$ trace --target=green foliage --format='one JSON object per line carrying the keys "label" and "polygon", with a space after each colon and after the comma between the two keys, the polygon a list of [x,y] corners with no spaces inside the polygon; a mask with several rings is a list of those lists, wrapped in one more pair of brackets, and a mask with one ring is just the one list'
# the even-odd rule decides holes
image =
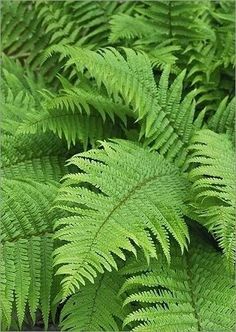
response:
{"label": "green foliage", "polygon": [[33,320],[35,320],[35,313],[40,304],[44,318],[45,326],[47,326],[49,312],[50,294],[52,279],[52,252],[53,248],[52,229],[54,213],[50,211],[53,199],[56,194],[56,183],[45,184],[36,182],[32,180],[11,180],[5,179],[2,183],[1,193],[3,198],[1,225],[1,314],[4,328],[10,327],[12,306],[15,301],[19,325],[21,328],[24,317],[26,307],[26,303],[28,303],[30,313]]}
{"label": "green foliage", "polygon": [[194,331],[229,332],[235,329],[234,297],[236,180],[235,175],[235,119],[234,72],[235,59],[234,2],[230,0],[172,1],[87,1],[11,0],[1,2],[1,124],[1,193],[2,197],[0,230],[0,322],[2,330],[28,330],[97,331]]}
{"label": "green foliage", "polygon": [[122,305],[122,297],[118,296],[119,290],[125,279],[115,273],[107,273],[107,272],[97,278],[94,284],[89,284],[85,286],[78,292],[71,296],[63,308],[61,314],[61,320],[60,324],[62,331],[73,330],[81,330],[92,331],[96,330],[115,331],[122,329],[122,322],[128,312],[127,310],[123,310]]}
{"label": "green foliage", "polygon": [[234,39],[234,28],[233,24],[235,20],[234,1],[203,1],[139,1],[132,12],[128,15],[124,13],[113,15],[111,19],[111,28],[110,41],[120,44],[125,43],[137,49],[145,50],[154,64],[161,67],[165,64],[172,64],[177,72],[183,68],[187,70],[187,75],[188,85],[198,88],[198,94],[197,103],[205,106],[209,109],[214,109],[219,99],[230,93],[234,93],[227,81],[232,78],[231,68],[235,64]]}
{"label": "green foliage", "polygon": [[189,175],[190,179],[193,183],[192,188],[196,212],[200,217],[200,222],[214,234],[227,257],[233,263],[235,256],[235,218],[236,198],[235,185],[236,181],[235,158],[234,148],[232,144],[226,135],[218,134],[208,130],[201,130],[193,139],[193,145],[191,146],[192,154],[189,161],[194,164],[194,168],[190,171]]}
{"label": "green foliage", "polygon": [[[202,13],[204,8],[207,9],[207,2],[204,1],[192,2],[193,3],[181,1],[176,2],[172,1],[162,1],[149,1],[151,2],[140,1],[140,4],[136,6],[134,13],[134,17],[123,14],[113,15],[111,22],[112,27],[111,32],[111,40],[124,39],[133,39],[137,37],[141,38],[141,42],[144,43],[148,42],[151,43],[161,42],[167,38],[176,38],[180,44],[187,44],[189,41],[209,39],[208,40],[214,39],[214,35],[204,20]],[[138,30],[134,29],[136,23],[138,28]]]}
{"label": "green foliage", "polygon": [[[4,53],[15,58],[22,60],[35,70],[39,67],[44,50],[50,45],[63,45],[67,44],[72,45],[79,45],[97,49],[108,44],[109,28],[109,18],[112,14],[132,11],[134,4],[130,3],[118,4],[117,2],[103,1],[100,3],[91,0],[85,1],[56,1],[32,0],[31,2],[10,0],[2,2],[2,47]],[[64,64],[57,58],[53,58],[44,65],[41,69],[46,81],[52,82],[59,70],[63,72],[62,66]]]}
{"label": "green foliage", "polygon": [[[176,239],[182,250],[186,247],[186,240],[188,234],[186,225],[182,217],[184,206],[184,196],[185,188],[184,181],[173,166],[155,153],[151,153],[127,141],[116,141],[112,143],[103,143],[104,150],[91,150],[73,157],[69,162],[75,165],[83,172],[66,175],[66,180],[57,201],[60,208],[71,211],[72,215],[56,222],[57,231],[55,236],[67,244],[55,251],[55,264],[59,266],[57,273],[65,275],[63,282],[63,295],[66,296],[74,292],[79,287],[79,283],[84,283],[86,279],[93,281],[97,273],[118,267],[114,259],[114,254],[125,260],[124,250],[136,253],[135,245],[143,248],[148,259],[157,256],[151,234],[159,241],[168,261],[170,260],[169,247],[169,233]],[[93,187],[100,189],[96,194]],[[79,253],[78,257],[73,256],[75,252]],[[90,190],[88,186],[92,186]]]}
{"label": "green foliage", "polygon": [[[182,98],[183,82],[185,71],[180,73],[169,88],[169,82],[170,68],[168,65],[161,75],[158,87],[153,76],[150,62],[146,54],[142,53],[137,53],[130,49],[125,49],[125,58],[113,48],[105,49],[99,53],[83,49],[55,46],[49,50],[49,54],[58,50],[64,57],[69,56],[70,58],[67,64],[75,64],[78,70],[83,72],[86,68],[96,81],[99,88],[103,83],[109,96],[110,94],[114,99],[121,95],[126,105],[130,105],[133,111],[136,115],[136,119],[141,121],[140,138],[144,137],[145,145],[152,145],[153,149],[158,150],[170,160],[177,159],[177,164],[181,165],[185,162],[186,156],[186,147],[193,131],[194,103],[194,99],[195,91],[192,91]],[[97,68],[102,67],[102,71]]]}
{"label": "green foliage", "polygon": [[[127,110],[125,106],[121,104],[111,102],[106,96],[101,96],[95,91],[85,91],[87,90],[72,87],[72,88],[62,90],[58,96],[53,96],[49,91],[45,96],[45,105],[40,113],[32,113],[32,111],[26,113],[26,118],[18,129],[19,132],[25,134],[51,131],[61,138],[64,137],[67,142],[69,148],[71,144],[75,145],[78,140],[83,144],[86,150],[88,143],[94,145],[98,139],[103,139],[112,136],[112,133],[115,129],[114,123],[116,116],[122,120],[124,126],[126,122],[126,116]],[[117,128],[116,135],[122,135],[122,128]]]}
{"label": "green foliage", "polygon": [[225,133],[229,135],[232,140],[234,140],[235,120],[235,98],[233,98],[227,105],[228,97],[227,95],[221,102],[215,113],[212,116],[209,121],[209,128],[218,133]]}
{"label": "green foliage", "polygon": [[141,267],[137,261],[127,265],[123,272],[128,277],[121,289],[121,293],[128,294],[123,305],[132,304],[137,304],[124,320],[124,325],[132,326],[132,331],[231,331],[234,327],[234,309],[235,293],[233,289],[234,280],[232,274],[225,272],[225,266],[222,257],[207,243],[193,237],[193,242],[190,247],[188,253],[181,255],[178,249],[175,245],[171,245],[171,256],[173,259],[170,265],[167,264],[166,260],[160,251],[158,255],[158,261],[152,261],[150,265]]}

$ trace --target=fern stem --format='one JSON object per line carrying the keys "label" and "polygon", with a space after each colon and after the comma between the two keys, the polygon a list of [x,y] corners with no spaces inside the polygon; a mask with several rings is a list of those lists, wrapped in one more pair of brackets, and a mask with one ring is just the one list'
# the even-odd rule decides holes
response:
{"label": "fern stem", "polygon": [[191,302],[193,310],[194,315],[197,322],[197,331],[202,331],[200,323],[200,319],[196,308],[197,304],[195,300],[195,296],[194,294],[192,281],[193,277],[192,273],[190,268],[189,255],[186,255],[186,269],[189,281],[190,286],[190,290]]}
{"label": "fern stem", "polygon": [[[103,226],[104,226],[114,212],[123,204],[135,193],[135,191],[146,185],[149,182],[158,178],[160,176],[153,176],[147,179],[146,179],[132,188],[124,198],[113,208],[104,221],[100,226],[97,231],[94,237],[94,239],[90,247],[90,251],[92,247],[98,234]],[[164,177],[163,175],[162,177]]]}
{"label": "fern stem", "polygon": [[90,326],[93,314],[95,311],[95,304],[98,292],[99,291],[102,284],[102,282],[104,278],[105,274],[102,274],[102,275],[99,280],[98,286],[95,291],[94,298],[93,296],[92,308],[91,313],[88,324],[88,330],[90,330],[91,326]]}

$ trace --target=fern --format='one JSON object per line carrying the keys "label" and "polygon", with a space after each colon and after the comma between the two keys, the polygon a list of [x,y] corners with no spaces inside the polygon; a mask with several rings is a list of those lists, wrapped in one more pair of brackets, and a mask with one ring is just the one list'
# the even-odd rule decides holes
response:
{"label": "fern", "polygon": [[[98,2],[90,1],[66,1],[54,2],[41,0],[37,1],[33,0],[30,4],[22,0],[16,1],[11,0],[8,2],[4,1],[2,4],[2,29],[3,33],[2,48],[7,55],[24,61],[34,70],[38,69],[41,61],[42,51],[47,47],[54,44],[61,45],[68,44],[86,46],[93,48],[98,48],[107,44],[109,33],[109,18],[113,13],[126,12],[130,12],[135,5],[131,3],[118,4],[115,2],[111,3],[108,1]],[[40,68],[45,80],[51,83],[54,79],[58,71],[60,71],[63,64],[57,56],[53,58]],[[24,19],[18,19],[18,17],[24,17]]]}
{"label": "fern", "polygon": [[[167,38],[176,38],[181,43],[185,44],[192,40],[215,38],[211,34],[210,30],[204,21],[201,17],[201,13],[204,5],[204,1],[198,3],[193,1],[193,3],[181,1],[177,2],[169,1],[156,1],[158,2],[151,1],[149,2],[141,1],[139,6],[135,7],[136,17],[128,16],[127,14],[113,15],[111,22],[112,27],[111,32],[111,41],[121,38],[126,38],[145,37],[150,40],[155,41],[162,41]],[[135,25],[139,28],[136,30],[134,29]]]}
{"label": "fern", "polygon": [[[52,92],[36,85],[35,78],[31,77],[25,76],[25,81],[21,82],[18,73],[14,72],[12,63],[5,56],[4,61],[10,68],[10,72],[5,71],[4,79],[3,83],[5,92],[2,98],[2,104],[4,119],[2,126],[3,130],[8,133],[21,134],[36,134],[41,136],[45,131],[50,131],[59,136],[59,138],[65,138],[70,149],[71,142],[74,146],[78,141],[83,143],[85,150],[89,144],[95,145],[96,140],[106,138],[114,135],[118,136],[122,135],[122,128],[114,128],[115,117],[122,120],[124,128],[127,121],[127,115],[130,113],[127,107],[117,102],[112,102],[107,96],[103,96],[96,91],[89,90],[83,86],[76,88],[66,79],[61,78],[61,82],[65,88],[60,91],[59,95],[56,95]],[[21,75],[25,74],[19,65],[19,70]],[[35,91],[37,88],[41,88],[40,93]],[[90,116],[84,116],[85,113]]]}
{"label": "fern", "polygon": [[94,145],[97,140],[112,136],[114,131],[117,135],[122,134],[122,129],[118,130],[114,128],[115,116],[121,119],[125,127],[126,121],[126,114],[128,111],[126,107],[119,103],[112,103],[106,96],[102,96],[94,91],[87,91],[81,88],[71,88],[64,91],[59,95],[55,96],[48,92],[45,95],[45,100],[46,106],[38,113],[30,111],[31,112],[26,113],[24,121],[18,126],[18,133],[29,134],[29,133],[33,134],[47,131],[51,131],[59,136],[59,138],[65,137],[69,148],[70,148],[71,143],[75,145],[79,141],[83,143],[86,150],[88,143]]}
{"label": "fern", "polygon": [[227,105],[228,97],[225,97],[221,102],[215,113],[212,115],[209,121],[209,128],[214,131],[218,133],[225,133],[227,134],[234,140],[235,117],[235,98],[233,98]]}
{"label": "fern", "polygon": [[2,196],[0,231],[0,324],[2,330],[123,331],[233,331],[235,324],[233,305],[235,288],[233,271],[235,267],[235,141],[234,132],[235,120],[234,73],[235,59],[234,2],[230,0],[172,1],[92,1],[9,0],[0,3],[2,32],[1,55],[1,171],[2,179],[0,188]]}
{"label": "fern", "polygon": [[19,133],[29,134],[30,133],[39,133],[47,131],[50,131],[57,135],[60,138],[65,138],[70,149],[71,143],[74,145],[79,141],[83,143],[84,150],[88,148],[88,143],[94,146],[97,140],[111,136],[113,136],[113,131],[117,133],[118,136],[122,132],[111,127],[112,123],[108,121],[104,123],[101,118],[96,116],[96,114],[89,117],[85,117],[81,114],[70,112],[65,112],[61,110],[53,110],[53,112],[45,112],[44,114],[36,115],[29,115],[28,119],[19,127]]}
{"label": "fern", "polygon": [[97,278],[94,284],[90,284],[81,288],[79,292],[71,296],[63,308],[60,316],[61,322],[60,324],[62,331],[73,330],[82,330],[91,331],[95,330],[114,331],[122,330],[121,323],[125,317],[125,310],[122,309],[122,298],[117,296],[124,278],[113,272],[114,273],[106,273]]}
{"label": "fern", "polygon": [[153,149],[157,149],[170,160],[177,159],[177,164],[181,165],[185,162],[186,156],[186,149],[183,148],[188,142],[191,136],[193,129],[194,101],[193,99],[195,92],[191,91],[181,102],[182,87],[185,70],[180,74],[168,89],[168,82],[170,67],[166,67],[160,79],[158,88],[152,74],[150,62],[147,56],[142,53],[137,53],[129,49],[125,49],[127,60],[114,49],[108,49],[98,53],[71,47],[59,47],[55,46],[48,51],[48,55],[58,50],[63,56],[70,56],[69,64],[74,63],[81,72],[86,68],[95,79],[98,85],[104,84],[108,93],[115,96],[121,94],[126,104],[130,104],[136,113],[137,120],[142,120],[141,124],[140,137],[145,137],[146,144],[152,144]]}
{"label": "fern", "polygon": [[[162,253],[158,253],[158,261],[153,261],[150,266],[144,266],[141,270],[137,261],[127,266],[122,272],[128,276],[120,292],[128,294],[123,305],[132,304],[136,304],[132,311],[124,321],[125,326],[129,326],[134,331],[226,331],[232,331],[234,327],[234,311],[233,304],[235,299],[235,295],[232,288],[233,284],[233,277],[230,273],[225,273],[225,266],[221,256],[208,244],[197,238],[193,243],[188,253],[181,255],[178,248],[171,245],[173,261],[169,267]],[[135,264],[137,270],[134,276]],[[223,299],[222,294],[228,294]]]}
{"label": "fern", "polygon": [[[2,135],[2,144],[1,149],[2,149],[1,172],[4,177],[12,179],[16,178],[21,179],[27,177],[39,181],[58,180],[66,173],[67,169],[65,165],[66,158],[70,156],[66,148],[65,142],[64,145],[52,135],[43,134],[38,136],[22,136]],[[37,147],[37,150],[34,148]]]}
{"label": "fern", "polygon": [[1,169],[3,177],[1,191],[3,197],[1,225],[1,323],[3,330],[10,328],[14,312],[16,312],[17,320],[17,329],[21,329],[26,314],[29,310],[32,321],[36,321],[36,310],[41,309],[45,325],[47,328],[49,313],[51,309],[50,301],[53,278],[52,254],[54,245],[52,228],[54,213],[49,211],[57,191],[57,181],[67,172],[64,164],[68,154],[65,144],[51,135],[16,135],[16,131],[26,112],[38,109],[41,103],[39,95],[34,90],[40,86],[40,82],[36,83],[32,77],[26,75],[22,67],[18,63],[15,67],[13,62],[4,56],[4,77],[2,81],[3,89],[2,102],[4,119],[3,126],[3,133],[1,143],[2,152]]}
{"label": "fern", "polygon": [[235,256],[235,180],[235,168],[234,164],[235,156],[232,144],[226,135],[220,135],[208,130],[198,132],[193,140],[192,153],[190,161],[194,166],[189,175],[190,179],[193,183],[192,187],[194,200],[194,204],[196,208],[196,213],[199,214],[200,222],[210,230],[215,236],[229,261],[233,261]]}
{"label": "fern", "polygon": [[[13,1],[11,0],[7,2],[5,1],[1,3],[2,19],[2,31],[3,35],[2,42],[2,47],[3,51],[9,55],[13,55],[17,54],[17,58],[28,57],[30,53],[34,48],[40,36],[39,33],[40,32],[39,27],[40,23],[37,19],[36,13],[32,7],[33,3],[31,4],[27,3],[23,1]],[[35,31],[35,35],[39,37],[34,40],[32,31]],[[30,33],[29,26],[32,28]],[[23,19],[18,19],[20,17]]]}
{"label": "fern", "polygon": [[53,245],[52,232],[54,213],[50,211],[50,207],[55,196],[56,192],[56,185],[51,185],[38,183],[32,180],[22,181],[5,179],[2,184],[2,194],[4,199],[4,203],[2,207],[1,236],[1,303],[2,317],[5,328],[10,327],[12,306],[14,300],[16,303],[17,317],[21,328],[26,308],[26,303],[28,303],[32,319],[35,320],[35,312],[40,303],[44,318],[45,326],[47,326],[48,318],[50,307],[50,295],[52,279],[52,257]]}
{"label": "fern", "polygon": [[[219,54],[219,49],[222,50],[227,46],[221,44],[220,40],[218,43],[210,43],[206,45],[204,43],[200,43],[196,46],[197,45],[191,45],[185,49],[185,53],[188,58],[188,63],[186,64],[189,68],[187,76],[188,81],[191,83],[191,86],[197,88],[199,95],[196,102],[200,105],[207,104],[207,109],[213,110],[217,107],[219,99],[223,99],[225,94],[231,94],[234,92],[230,89],[228,89],[228,82],[230,74],[226,68],[225,77],[222,74],[222,67],[231,68],[234,62],[233,59],[230,64],[223,54]],[[232,37],[228,42],[229,44],[233,43]],[[222,45],[218,47],[215,45]]]}
{"label": "fern", "polygon": [[31,112],[40,112],[41,109],[42,97],[38,91],[46,87],[42,81],[42,76],[38,75],[33,75],[22,67],[19,62],[13,61],[7,57],[3,56],[2,76],[1,87],[2,92],[0,102],[3,119],[1,123],[1,127],[5,133],[15,134],[20,122],[22,122],[25,117],[26,113]]}
{"label": "fern", "polygon": [[[165,162],[163,158],[147,151],[137,146],[133,143],[119,141],[112,143],[104,143],[104,151],[94,150],[73,157],[70,162],[80,168],[83,172],[67,175],[64,186],[61,190],[61,195],[57,198],[59,207],[72,212],[72,216],[56,221],[57,232],[55,237],[67,243],[55,251],[55,264],[59,265],[57,273],[65,275],[62,284],[64,296],[71,294],[87,279],[93,281],[97,273],[117,267],[114,255],[125,259],[124,249],[136,253],[135,244],[143,248],[147,257],[155,257],[156,253],[151,234],[159,241],[168,260],[170,260],[169,247],[169,234],[173,235],[183,251],[186,246],[188,235],[186,224],[182,218],[185,186],[184,181],[173,166]],[[88,188],[86,184],[91,185],[99,189],[97,193]]]}
{"label": "fern", "polygon": [[[174,69],[177,73],[183,68],[187,68],[187,74],[188,84],[199,90],[198,102],[201,106],[207,102],[208,109],[214,109],[218,102],[224,95],[233,93],[228,84],[231,74],[235,61],[235,56],[233,47],[234,43],[234,32],[233,23],[235,19],[233,5],[231,1],[225,6],[217,2],[205,1],[201,2],[189,1],[161,1],[151,2],[140,1],[134,9],[129,15],[125,14],[113,15],[111,21],[111,30],[110,41],[116,43],[124,43],[137,49],[144,50],[157,67],[163,68],[164,64],[174,64]],[[161,56],[164,52],[165,56]]]}

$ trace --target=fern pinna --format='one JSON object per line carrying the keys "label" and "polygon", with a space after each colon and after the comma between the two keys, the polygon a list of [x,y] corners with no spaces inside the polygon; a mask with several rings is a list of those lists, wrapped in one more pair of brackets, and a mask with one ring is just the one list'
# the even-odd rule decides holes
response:
{"label": "fern pinna", "polygon": [[234,2],[230,0],[209,1],[74,1],[14,1],[1,2],[2,43],[1,70],[1,187],[0,316],[1,330],[120,331],[194,331],[229,332],[235,330],[235,209],[236,205],[235,168],[235,103],[233,73],[235,59],[234,44]]}

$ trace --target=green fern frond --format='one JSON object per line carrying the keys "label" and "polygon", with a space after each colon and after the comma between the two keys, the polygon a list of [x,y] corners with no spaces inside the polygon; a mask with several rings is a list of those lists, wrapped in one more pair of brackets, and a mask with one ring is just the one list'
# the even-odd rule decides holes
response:
{"label": "green fern frond", "polygon": [[[112,137],[122,136],[122,132],[121,127],[116,127],[114,122],[107,120],[104,122],[102,118],[93,112],[93,114],[86,116],[80,113],[80,110],[73,111],[71,108],[67,110],[63,109],[50,109],[50,108],[38,114],[29,113],[26,117],[26,119],[18,128],[18,134],[32,134],[48,132],[52,132],[57,135],[61,139],[65,139],[69,149],[72,143],[74,146],[78,141],[82,143],[85,150],[86,150],[89,144],[95,147],[97,140]],[[63,104],[65,102],[64,98]]]}
{"label": "green fern frond", "polygon": [[[2,42],[2,50],[9,56],[23,61],[29,65],[32,70],[38,70],[40,65],[42,52],[47,47],[55,44],[60,45],[79,45],[97,49],[108,44],[109,31],[109,19],[113,13],[130,13],[135,5],[135,3],[121,3],[106,1],[99,2],[91,1],[62,1],[56,2],[36,0],[30,2],[10,0],[1,4],[2,18],[1,22],[3,35]],[[59,71],[63,72],[62,68],[63,64],[57,56],[49,60],[39,69],[47,82],[52,82]]]}
{"label": "green fern frond", "polygon": [[123,13],[121,14],[113,15],[110,22],[111,26],[110,42],[114,42],[120,39],[130,39],[141,38],[141,37],[153,35],[156,31],[156,27],[149,21],[142,18],[134,17]]}
{"label": "green fern frond", "polygon": [[[179,249],[174,245],[171,246],[171,256],[174,260],[168,265],[161,251],[157,256],[158,261],[152,261],[150,266],[133,275],[134,266],[132,264],[129,272],[129,265],[125,267],[124,273],[129,276],[121,289],[121,293],[128,294],[123,305],[133,304],[133,311],[128,315],[124,321],[124,325],[133,331],[177,331],[181,332],[188,331],[233,331],[234,327],[234,318],[235,310],[233,305],[235,298],[233,276],[225,271],[225,267],[224,262],[220,254],[208,244],[199,239],[194,239],[188,253],[181,255]],[[138,260],[135,265],[138,266]]]}
{"label": "green fern frond", "polygon": [[[73,146],[79,141],[83,143],[84,149],[87,149],[88,144],[95,146],[97,140],[110,137],[122,135],[122,126],[125,127],[127,123],[127,115],[132,114],[127,107],[119,102],[116,103],[110,100],[107,96],[99,94],[96,90],[88,90],[81,88],[72,87],[61,90],[59,94],[55,95],[46,90],[44,93],[44,108],[39,112],[29,112],[25,114],[25,118],[18,128],[18,133],[29,134],[33,134],[47,131],[51,131],[60,138],[65,137],[69,148],[72,142]],[[121,126],[117,125],[119,118],[123,123]],[[65,79],[63,79],[63,84],[70,84]]]}
{"label": "green fern frond", "polygon": [[[131,113],[128,108],[120,103],[111,101],[108,97],[97,93],[96,90],[89,90],[73,87],[61,90],[59,94],[55,96],[51,91],[40,89],[40,93],[36,93],[37,89],[34,80],[29,77],[25,76],[25,82],[20,81],[17,73],[12,74],[7,71],[4,76],[5,89],[6,91],[1,103],[4,119],[1,124],[3,130],[7,133],[16,134],[33,134],[51,131],[59,136],[59,138],[65,137],[70,148],[71,142],[75,145],[78,140],[83,143],[85,150],[90,142],[93,146],[97,140],[122,134],[121,127],[115,129],[115,119],[121,119],[125,127],[127,115]],[[63,82],[71,85],[66,79],[62,78]],[[96,111],[102,117],[100,118],[96,115]],[[82,115],[82,113],[90,115],[89,117]],[[104,121],[108,116],[111,120]],[[25,74],[21,70],[21,75]]]}
{"label": "green fern frond", "polygon": [[235,122],[235,104],[236,98],[234,97],[229,103],[228,101],[228,97],[225,97],[221,102],[218,108],[214,114],[213,114],[208,123],[210,129],[218,133],[225,133],[229,135],[233,140],[234,142]]}
{"label": "green fern frond", "polygon": [[133,38],[132,39],[152,36],[152,39],[157,42],[161,42],[168,38],[174,38],[178,39],[179,43],[185,44],[193,40],[199,40],[214,39],[214,34],[208,25],[202,18],[202,12],[205,5],[204,1],[190,3],[183,1],[174,2],[172,1],[140,1],[134,10],[134,17],[123,14],[119,15],[113,15],[111,22],[111,33],[110,40],[115,41],[119,39]]}
{"label": "green fern frond", "polygon": [[[110,42],[116,42],[120,39],[131,40],[128,44],[132,43],[132,47],[138,50],[144,50],[148,54],[153,65],[158,68],[164,69],[164,65],[172,65],[176,62],[177,58],[173,53],[181,49],[180,45],[176,44],[176,40],[173,38],[166,39],[161,42],[158,34],[156,24],[150,23],[150,21],[142,17],[133,17],[129,15],[125,14],[120,14],[116,15],[113,15],[110,22],[111,26]],[[157,46],[157,40],[159,41]]]}
{"label": "green fern frond", "polygon": [[89,116],[93,109],[97,111],[105,122],[107,115],[113,122],[116,115],[125,125],[127,121],[126,116],[130,113],[127,107],[119,103],[112,102],[108,97],[91,88],[86,90],[86,89],[79,87],[75,87],[71,87],[66,89],[61,90],[58,95],[46,96],[46,107],[51,109],[54,108],[64,108],[68,111],[76,112],[76,110],[82,113],[87,113]]}
{"label": "green fern frond", "polygon": [[91,331],[98,331],[102,330],[107,331],[120,331],[122,328],[122,322],[125,316],[125,311],[122,307],[122,298],[117,296],[124,279],[117,273],[108,272],[98,277],[97,277],[94,284],[87,284],[77,293],[71,296],[64,306],[61,313],[60,320],[61,320],[60,325],[62,331],[84,331],[82,330]]}
{"label": "green fern frond", "polygon": [[197,99],[197,103],[202,105],[207,104],[207,109],[214,110],[218,106],[218,102],[226,96],[224,95],[233,95],[234,93],[231,84],[228,83],[233,79],[232,72],[235,65],[235,53],[233,45],[235,44],[235,36],[233,23],[235,20],[235,16],[233,6],[235,5],[230,1],[228,1],[228,5],[222,7],[222,1],[218,2],[209,2],[209,7],[207,11],[204,15],[215,33],[215,40],[211,40],[208,44],[201,41],[196,44],[189,44],[184,53],[187,61],[185,64],[188,68],[187,78],[189,79],[189,84],[199,89],[199,96]]}
{"label": "green fern frond", "polygon": [[141,129],[140,138],[144,136],[146,144],[151,144],[153,149],[157,149],[171,160],[177,158],[178,165],[183,165],[186,158],[186,149],[183,148],[188,142],[194,129],[192,125],[194,110],[194,99],[195,91],[190,92],[182,101],[182,89],[185,70],[178,76],[169,88],[168,84],[170,69],[168,65],[164,70],[157,88],[153,75],[150,61],[147,55],[143,53],[137,53],[130,49],[125,49],[126,60],[122,55],[112,48],[102,50],[98,53],[83,49],[72,47],[60,47],[55,46],[48,51],[47,56],[54,52],[58,52],[71,59],[67,63],[68,65],[75,64],[78,70],[83,72],[86,68],[94,79],[95,78],[99,88],[103,83],[108,93],[116,98],[120,93],[123,98],[125,103],[132,106],[138,120],[141,120]]}
{"label": "green fern frond", "polygon": [[43,314],[45,326],[47,327],[49,311],[50,296],[52,279],[52,260],[53,242],[52,235],[53,221],[55,213],[49,210],[57,191],[56,183],[48,185],[36,182],[31,180],[25,181],[9,180],[5,179],[2,183],[1,193],[4,199],[2,207],[1,230],[1,302],[2,314],[8,328],[10,327],[12,307],[13,303],[16,303],[17,315],[20,328],[21,328],[26,309],[26,304],[28,303],[31,316],[34,322],[36,309],[41,307]]}
{"label": "green fern frond", "polygon": [[235,259],[235,205],[236,199],[235,182],[236,184],[235,155],[233,145],[226,135],[215,133],[209,130],[202,130],[197,133],[193,140],[193,145],[189,148],[193,151],[189,161],[194,166],[189,175],[189,179],[193,182],[192,186],[193,196],[193,206],[195,210],[197,221],[199,215],[199,221],[211,231],[218,241],[220,246],[223,250],[230,263]]}
{"label": "green fern frond", "polygon": [[[62,44],[93,45],[94,47],[106,45],[108,40],[109,28],[108,22],[109,18],[113,12],[128,12],[132,10],[133,4],[123,4],[119,5],[115,2],[111,3],[108,1],[101,2],[87,1],[73,1],[67,2],[65,1],[61,4],[49,3],[44,1],[40,1],[35,5],[39,13],[38,16],[42,21],[42,25],[45,29],[45,32],[50,34],[50,39],[49,44]],[[48,6],[44,6],[46,2]]]}
{"label": "green fern frond", "polygon": [[33,96],[36,101],[40,95],[38,92],[39,89],[43,89],[45,87],[45,83],[41,74],[40,73],[31,71],[27,65],[23,66],[19,60],[12,58],[8,56],[3,53],[1,56],[2,64],[1,68],[2,74],[1,87],[2,91],[2,95],[7,99],[8,90],[12,90],[11,91],[14,97],[15,96],[24,89],[24,92]]}
{"label": "green fern frond", "polygon": [[52,180],[59,181],[62,176],[66,173],[67,169],[65,162],[69,155],[64,142],[62,142],[53,135],[47,134],[43,134],[41,135],[24,135],[20,136],[4,135],[2,136],[1,147],[2,156],[1,161],[1,172],[4,177],[12,179],[16,178],[21,179],[30,178],[39,181],[45,181]]}
{"label": "green fern frond", "polygon": [[[148,258],[157,256],[152,237],[159,241],[168,261],[170,260],[169,249],[169,234],[173,236],[179,244],[182,250],[187,246],[188,230],[182,217],[183,211],[183,205],[186,189],[184,180],[175,167],[165,161],[162,157],[148,151],[131,142],[121,140],[113,143],[103,143],[104,150],[91,150],[75,156],[69,162],[80,169],[79,173],[67,175],[64,186],[60,189],[61,193],[57,199],[58,207],[72,212],[70,217],[56,221],[56,237],[66,243],[55,251],[55,263],[58,267],[57,274],[63,274],[64,278],[62,284],[64,297],[75,292],[86,279],[93,281],[97,273],[117,267],[114,255],[125,260],[125,250],[136,253],[135,245],[141,246]],[[98,192],[92,190],[93,186]]]}
{"label": "green fern frond", "polygon": [[9,57],[3,56],[2,76],[1,85],[1,90],[2,92],[0,102],[2,118],[1,125],[2,130],[6,133],[14,135],[17,129],[20,122],[24,119],[27,112],[38,112],[41,110],[42,96],[38,91],[46,87],[45,86],[40,75],[35,75],[28,71],[23,68],[17,61],[12,61]]}
{"label": "green fern frond", "polygon": [[[235,43],[233,22],[235,21],[234,11],[232,2],[227,6],[221,8],[221,4],[209,1],[192,2],[180,1],[139,1],[132,14],[128,14],[113,15],[111,21],[111,30],[110,41],[134,48],[144,50],[150,57],[154,64],[162,69],[164,64],[175,64],[176,67],[175,72],[179,72],[181,67],[187,69],[187,81],[189,85],[198,89],[198,93],[197,104],[203,105],[207,102],[209,110],[217,106],[218,100],[223,99],[227,90],[229,95],[235,93],[229,87],[229,80],[233,79],[232,74],[233,67],[235,63],[234,45]],[[163,42],[168,42],[169,47],[161,47]],[[180,48],[183,52],[177,52]],[[152,49],[156,49],[155,53]]]}
{"label": "green fern frond", "polygon": [[[10,56],[15,56],[18,58],[27,58],[33,50],[41,36],[40,29],[40,23],[37,19],[37,15],[34,9],[34,3],[29,4],[29,3],[22,1],[17,1],[9,0],[1,3],[2,21],[1,19],[2,35],[2,40],[1,45],[4,52]],[[32,39],[33,35],[37,36],[37,39],[33,37]],[[34,30],[34,35],[32,32]]]}
{"label": "green fern frond", "polygon": [[[214,43],[204,44],[206,43],[200,43],[196,45],[189,45],[184,52],[187,61],[186,65],[188,70],[187,72],[186,79],[190,86],[195,87],[198,91],[198,95],[196,99],[198,105],[206,105],[207,109],[211,110],[215,110],[219,101],[224,97],[227,92],[228,88],[228,73],[223,81],[220,73],[222,70],[223,61],[218,59],[224,59],[223,55],[218,54],[218,48],[223,49],[225,48],[222,44],[219,48],[218,44]],[[233,93],[229,89],[228,94]]]}
{"label": "green fern frond", "polygon": [[148,50],[149,47],[144,47],[146,46],[137,44],[137,49],[144,49],[147,53],[154,68],[159,68],[164,71],[166,65],[171,65],[171,71],[177,73],[177,74],[181,72],[179,68],[176,64],[177,59],[176,52],[180,50],[180,46],[176,45],[172,45],[172,39],[169,39],[152,48],[151,50]]}

